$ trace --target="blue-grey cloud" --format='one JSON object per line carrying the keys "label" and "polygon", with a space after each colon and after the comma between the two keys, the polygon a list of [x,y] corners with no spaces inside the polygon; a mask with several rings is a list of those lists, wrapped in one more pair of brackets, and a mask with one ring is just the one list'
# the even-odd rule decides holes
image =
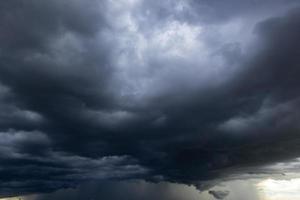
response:
{"label": "blue-grey cloud", "polygon": [[297,1],[235,1],[151,1],[135,0],[114,2],[94,0],[87,2],[76,0],[41,2],[37,0],[13,0],[0,3],[0,171],[0,192],[2,196],[26,193],[45,192],[76,186],[85,181],[95,179],[125,179],[140,178],[153,181],[165,180],[186,183],[209,180],[224,176],[225,169],[239,167],[259,167],[268,163],[296,157],[300,152],[298,147],[299,117],[299,57],[300,13]]}

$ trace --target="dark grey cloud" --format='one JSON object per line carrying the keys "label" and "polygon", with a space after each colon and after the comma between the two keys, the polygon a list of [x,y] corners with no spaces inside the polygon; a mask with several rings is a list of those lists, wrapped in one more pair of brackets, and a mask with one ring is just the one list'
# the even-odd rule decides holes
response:
{"label": "dark grey cloud", "polygon": [[191,183],[223,177],[228,168],[234,170],[238,167],[258,167],[269,163],[299,156],[298,140],[299,124],[299,58],[300,13],[295,1],[247,1],[243,4],[238,1],[178,1],[150,2],[134,0],[128,1],[53,1],[49,2],[13,0],[0,4],[0,151],[0,192],[1,196],[25,193],[46,192],[75,186],[90,179],[124,179],[141,178],[153,181],[167,180],[176,182]]}
{"label": "dark grey cloud", "polygon": [[72,199],[108,199],[115,200],[119,199],[130,200],[135,200],[142,199],[149,200],[153,199],[180,200],[184,199],[191,200],[195,200],[201,198],[201,194],[199,192],[196,188],[192,186],[188,186],[180,184],[174,184],[163,182],[158,184],[137,180],[132,180],[130,181],[122,181],[118,182],[114,181],[94,182],[86,183],[79,187],[75,189],[70,189],[60,190],[54,193],[50,194],[44,194],[38,195],[28,196],[23,199],[28,200],[38,200],[57,199],[57,200],[69,198]]}
{"label": "dark grey cloud", "polygon": [[229,194],[231,192],[227,191],[220,191],[210,190],[209,193],[210,194],[216,199],[222,199],[226,198]]}

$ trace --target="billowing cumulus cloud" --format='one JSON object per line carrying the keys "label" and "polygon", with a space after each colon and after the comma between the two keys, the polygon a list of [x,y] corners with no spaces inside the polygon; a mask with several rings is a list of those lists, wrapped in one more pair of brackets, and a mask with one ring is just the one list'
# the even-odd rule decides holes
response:
{"label": "billowing cumulus cloud", "polygon": [[88,180],[127,179],[139,178],[154,181],[170,181],[182,183],[198,183],[219,178],[237,169],[259,168],[264,165],[297,157],[300,153],[298,142],[299,124],[299,61],[300,10],[297,1],[248,1],[242,2],[233,0],[219,1],[156,1],[134,0],[127,1],[95,0],[87,2],[76,0],[41,2],[37,0],[11,0],[0,3],[0,184],[1,196],[53,191],[76,186]]}

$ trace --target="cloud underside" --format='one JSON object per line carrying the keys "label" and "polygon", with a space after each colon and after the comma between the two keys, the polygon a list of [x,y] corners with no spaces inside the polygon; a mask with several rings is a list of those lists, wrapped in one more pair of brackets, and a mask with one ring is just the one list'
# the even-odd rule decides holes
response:
{"label": "cloud underside", "polygon": [[239,167],[256,167],[297,157],[300,153],[299,144],[300,68],[300,11],[295,0],[259,2],[247,0],[245,4],[235,0],[221,1],[168,1],[164,2],[136,0],[114,2],[95,0],[88,2],[68,0],[64,1],[54,0],[50,2],[11,0],[0,3],[0,190],[0,195],[7,196],[26,193],[47,192],[75,186],[87,180],[127,179],[138,178],[156,181],[164,180],[185,183],[223,177],[224,173]]}

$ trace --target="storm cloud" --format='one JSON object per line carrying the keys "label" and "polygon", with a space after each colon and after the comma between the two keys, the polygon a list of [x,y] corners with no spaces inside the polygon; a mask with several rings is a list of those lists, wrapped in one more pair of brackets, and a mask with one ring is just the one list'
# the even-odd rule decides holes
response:
{"label": "storm cloud", "polygon": [[258,168],[267,164],[295,158],[300,154],[299,144],[300,68],[300,8],[297,1],[237,1],[233,0],[219,1],[155,1],[133,0],[106,1],[57,0],[42,2],[38,0],[12,0],[0,2],[0,196],[9,196],[54,191],[64,188],[72,188],[86,181],[97,180],[144,179],[150,181],[169,181],[189,184],[221,178],[237,169],[253,167]]}

